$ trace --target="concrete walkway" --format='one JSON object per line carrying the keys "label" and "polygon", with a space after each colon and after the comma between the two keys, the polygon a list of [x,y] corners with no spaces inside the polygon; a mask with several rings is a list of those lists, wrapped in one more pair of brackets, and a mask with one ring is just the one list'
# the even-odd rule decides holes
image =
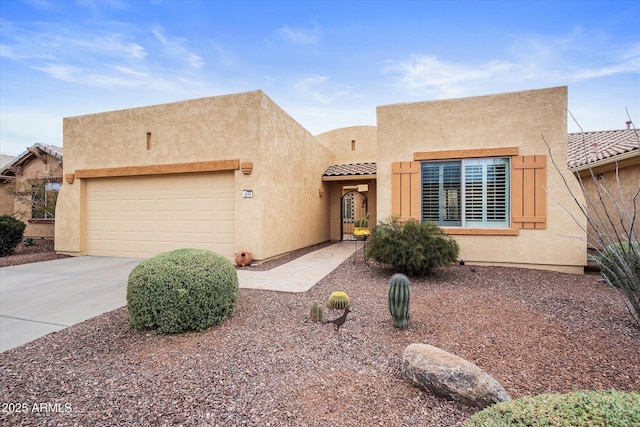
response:
{"label": "concrete walkway", "polygon": [[[0,352],[10,349],[91,318],[126,305],[126,290],[129,273],[142,259],[99,257],[88,256],[71,258],[0,268]],[[331,245],[305,255],[288,263],[267,271],[256,271],[238,270],[239,287],[287,292],[302,292],[309,289],[355,252],[354,242],[344,242]]]}
{"label": "concrete walkway", "polygon": [[[260,271],[238,270],[240,288],[259,289],[286,292],[303,292],[308,290],[337,267],[346,259],[354,254],[355,250],[354,242],[343,242],[328,246],[307,254],[292,261],[267,271]],[[360,243],[358,249],[363,248]]]}

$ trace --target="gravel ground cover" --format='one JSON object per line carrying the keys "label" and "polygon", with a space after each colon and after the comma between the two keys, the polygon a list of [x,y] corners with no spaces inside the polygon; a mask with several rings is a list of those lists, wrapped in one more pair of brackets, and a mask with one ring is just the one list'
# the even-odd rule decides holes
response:
{"label": "gravel ground cover", "polygon": [[66,255],[59,255],[54,252],[54,241],[51,239],[37,239],[33,245],[27,246],[23,243],[19,244],[11,255],[3,257],[0,257],[0,267],[19,265],[28,263],[45,261],[69,257]]}
{"label": "gravel ground cover", "polygon": [[[223,324],[201,332],[162,337],[130,329],[124,307],[0,354],[1,426],[124,426],[128,425],[183,426],[459,426],[478,409],[430,396],[405,382],[400,374],[403,349],[412,342],[426,342],[474,362],[498,380],[513,398],[542,393],[611,389],[640,391],[640,330],[633,321],[619,293],[592,274],[581,276],[517,268],[450,266],[427,278],[412,280],[411,320],[407,331],[394,330],[387,306],[387,282],[392,272],[379,266],[349,259],[307,292],[299,294],[240,289],[238,314]],[[324,301],[332,291],[343,290],[351,296],[352,312],[338,332],[329,325],[311,323],[308,317],[313,300]],[[325,320],[337,317],[342,313],[325,308]]]}

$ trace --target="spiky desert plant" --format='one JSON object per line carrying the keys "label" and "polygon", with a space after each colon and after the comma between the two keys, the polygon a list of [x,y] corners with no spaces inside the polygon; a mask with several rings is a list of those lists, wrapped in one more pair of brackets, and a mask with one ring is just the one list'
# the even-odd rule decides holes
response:
{"label": "spiky desert plant", "polygon": [[310,312],[310,319],[315,323],[324,321],[323,320],[323,308],[322,304],[319,304],[318,301],[314,301],[312,304]]}
{"label": "spiky desert plant", "polygon": [[348,295],[344,292],[340,291],[336,291],[331,294],[328,300],[329,307],[336,309],[344,309],[350,306],[350,299]]}
{"label": "spiky desert plant", "polygon": [[392,276],[389,282],[388,297],[388,304],[389,310],[394,320],[394,327],[404,330],[408,327],[409,314],[410,308],[410,282],[406,275],[398,273]]}
{"label": "spiky desert plant", "polygon": [[[581,215],[571,213],[567,206],[561,206],[586,235],[587,239],[581,238],[587,247],[592,246],[598,254],[604,279],[611,285],[620,288],[630,314],[640,328],[640,268],[636,267],[640,264],[640,242],[638,206],[640,202],[640,186],[626,183],[620,175],[623,164],[616,159],[613,163],[615,170],[600,173],[599,160],[591,160],[592,144],[573,115],[568,112],[580,129],[577,155],[585,164],[570,167],[578,181],[581,191],[573,190],[572,181],[565,179],[561,172],[568,166],[553,157],[551,147],[543,135],[542,138],[547,147],[553,167],[563,178],[565,189],[569,192]],[[629,116],[628,142],[638,150],[628,149],[635,159],[640,157],[640,133]],[[615,160],[618,155],[610,157]]]}

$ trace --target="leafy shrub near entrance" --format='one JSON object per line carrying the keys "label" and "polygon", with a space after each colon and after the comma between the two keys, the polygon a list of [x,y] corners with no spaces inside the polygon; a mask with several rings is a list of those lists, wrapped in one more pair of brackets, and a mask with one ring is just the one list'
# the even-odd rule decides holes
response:
{"label": "leafy shrub near entrance", "polygon": [[181,249],[161,254],[142,262],[133,269],[129,277],[127,291],[127,301],[131,327],[142,329],[148,329],[159,334],[172,334],[190,330],[202,330],[212,325],[220,323],[234,315],[237,309],[238,289],[237,273],[232,263],[221,255],[203,249]]}
{"label": "leafy shrub near entrance", "polygon": [[22,240],[26,224],[23,222],[9,215],[0,215],[0,258],[11,254],[16,247]]}
{"label": "leafy shrub near entrance", "polygon": [[425,222],[421,223],[415,220],[401,222],[396,218],[391,218],[380,222],[374,231],[368,251],[369,257],[383,264],[389,265],[401,273],[411,276],[417,276],[427,274],[439,267],[445,266],[457,260],[459,249],[457,242],[449,236],[433,222]]}
{"label": "leafy shrub near entrance", "polygon": [[640,394],[633,392],[624,392],[611,390],[598,392],[592,391],[580,391],[567,394],[545,394],[532,397],[525,397],[491,406],[476,414],[463,424],[463,427],[553,427],[557,426],[576,427],[585,427],[600,426],[617,427],[636,426],[640,425]]}

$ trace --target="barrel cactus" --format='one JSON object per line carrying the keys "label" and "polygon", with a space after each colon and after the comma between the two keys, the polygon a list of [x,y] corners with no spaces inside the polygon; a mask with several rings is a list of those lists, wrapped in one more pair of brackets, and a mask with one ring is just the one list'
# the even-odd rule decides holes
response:
{"label": "barrel cactus", "polygon": [[324,321],[323,320],[323,308],[322,304],[321,304],[316,301],[314,301],[311,307],[310,316],[311,320],[315,323]]}
{"label": "barrel cactus", "polygon": [[404,330],[408,327],[408,323],[410,312],[410,282],[406,275],[398,273],[392,276],[389,283],[388,296],[388,304],[389,310],[394,320],[394,327]]}
{"label": "barrel cactus", "polygon": [[329,307],[336,309],[344,309],[350,306],[350,298],[346,293],[341,291],[337,291],[332,293],[329,298],[328,303]]}

